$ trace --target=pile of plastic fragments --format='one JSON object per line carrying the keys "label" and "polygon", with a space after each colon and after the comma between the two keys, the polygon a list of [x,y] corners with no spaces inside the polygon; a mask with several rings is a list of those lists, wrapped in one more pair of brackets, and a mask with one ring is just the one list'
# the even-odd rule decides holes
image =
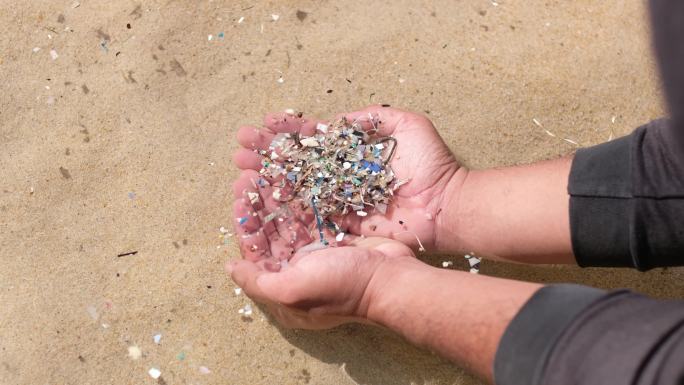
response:
{"label": "pile of plastic fragments", "polygon": [[328,244],[323,235],[323,227],[330,229],[339,234],[341,230],[331,219],[354,212],[359,216],[364,217],[374,210],[384,215],[395,190],[399,186],[389,165],[396,146],[396,140],[391,137],[377,137],[377,121],[371,119],[372,129],[364,130],[360,122],[341,119],[329,125],[318,124],[314,135],[307,138],[296,133],[278,134],[273,140],[268,151],[263,151],[262,169],[259,174],[277,181],[274,185],[273,196],[275,200],[285,203],[299,203],[312,209],[315,215],[321,242]]}

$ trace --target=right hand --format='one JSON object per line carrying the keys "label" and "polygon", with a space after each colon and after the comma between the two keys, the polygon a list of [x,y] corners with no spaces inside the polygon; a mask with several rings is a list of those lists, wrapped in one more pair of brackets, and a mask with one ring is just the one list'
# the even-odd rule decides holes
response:
{"label": "right hand", "polygon": [[[366,217],[360,217],[353,213],[348,214],[341,222],[342,228],[353,235],[380,236],[399,240],[413,247],[419,247],[416,236],[426,248],[434,248],[437,240],[437,232],[442,207],[457,193],[458,187],[467,174],[467,169],[461,167],[430,121],[424,116],[393,108],[377,106],[371,106],[359,111],[340,114],[348,119],[361,121],[366,129],[371,129],[370,116],[379,121],[379,136],[393,136],[397,141],[396,153],[390,163],[397,180],[409,181],[395,192],[386,214],[372,212]],[[319,120],[302,118],[284,113],[266,115],[263,128],[243,127],[238,131],[238,141],[243,147],[234,156],[235,163],[241,169],[258,171],[261,167],[261,156],[252,150],[266,150],[276,133],[299,132],[304,135],[312,135]],[[313,228],[313,215],[303,215],[299,224],[308,228]]]}

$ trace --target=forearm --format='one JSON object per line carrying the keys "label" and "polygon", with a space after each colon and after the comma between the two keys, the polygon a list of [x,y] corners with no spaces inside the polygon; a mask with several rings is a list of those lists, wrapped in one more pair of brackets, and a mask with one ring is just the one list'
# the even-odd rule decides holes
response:
{"label": "forearm", "polygon": [[471,370],[491,382],[494,356],[502,335],[511,319],[541,285],[475,275],[467,273],[434,268],[414,260],[406,260],[383,268],[377,279],[373,285],[368,311],[369,319],[396,331],[412,342],[425,347]]}
{"label": "forearm", "polygon": [[568,157],[529,165],[468,172],[466,176],[454,182],[445,192],[445,202],[437,221],[437,245],[440,250],[447,251],[475,252],[486,257],[528,263],[574,263],[569,229],[569,197],[567,192],[568,178],[572,161],[572,157]]}

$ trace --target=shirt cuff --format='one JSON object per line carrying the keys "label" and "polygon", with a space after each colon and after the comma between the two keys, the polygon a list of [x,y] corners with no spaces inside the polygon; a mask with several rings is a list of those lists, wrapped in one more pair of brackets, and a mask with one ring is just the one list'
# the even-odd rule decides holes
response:
{"label": "shirt cuff", "polygon": [[563,332],[582,311],[605,294],[603,290],[578,285],[560,284],[543,287],[536,292],[521,309],[511,322],[504,333],[496,353],[494,365],[494,377],[496,385],[536,385],[540,384],[550,353]]}
{"label": "shirt cuff", "polygon": [[631,145],[632,135],[592,147],[578,150],[573,161],[568,183],[568,192],[570,196],[570,207],[569,212],[572,247],[578,265],[583,267],[592,266],[636,267],[639,262],[633,260],[630,248],[630,225],[633,208],[631,177]]}

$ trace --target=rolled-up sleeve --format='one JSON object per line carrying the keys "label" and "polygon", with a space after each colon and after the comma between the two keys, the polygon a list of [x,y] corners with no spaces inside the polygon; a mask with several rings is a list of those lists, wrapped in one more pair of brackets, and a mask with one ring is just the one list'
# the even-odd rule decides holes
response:
{"label": "rolled-up sleeve", "polygon": [[664,266],[675,266],[684,264],[684,149],[678,143],[681,135],[671,120],[662,119],[654,121],[635,130],[631,135],[593,147],[579,150],[575,156],[569,177],[568,190],[570,197],[570,223],[573,251],[580,266],[600,266],[633,267],[642,270]]}
{"label": "rolled-up sleeve", "polygon": [[569,178],[568,191],[570,198],[570,223],[573,251],[580,266],[603,266],[632,267],[642,270],[663,266],[684,265],[684,0],[650,0],[650,7],[655,49],[670,115],[669,119],[657,120],[638,128],[630,135],[611,142],[580,150],[576,153]]}

